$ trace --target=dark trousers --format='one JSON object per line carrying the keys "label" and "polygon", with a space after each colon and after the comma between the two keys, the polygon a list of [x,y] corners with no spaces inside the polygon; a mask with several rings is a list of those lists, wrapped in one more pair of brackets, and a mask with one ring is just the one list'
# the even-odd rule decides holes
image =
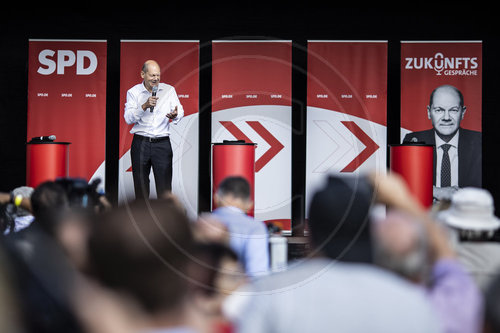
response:
{"label": "dark trousers", "polygon": [[150,188],[149,176],[151,168],[153,169],[157,194],[160,198],[166,191],[171,191],[172,175],[172,149],[169,137],[149,140],[149,138],[137,135],[134,135],[131,147],[131,157],[135,196],[137,198],[149,198]]}

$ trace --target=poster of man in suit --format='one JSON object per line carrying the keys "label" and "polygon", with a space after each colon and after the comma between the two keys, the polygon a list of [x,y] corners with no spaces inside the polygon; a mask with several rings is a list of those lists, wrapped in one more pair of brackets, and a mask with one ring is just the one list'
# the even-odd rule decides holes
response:
{"label": "poster of man in suit", "polygon": [[[409,86],[417,87],[416,69],[420,70],[421,89],[413,89],[413,93],[418,92],[422,94],[427,93],[427,99],[425,107],[423,96],[413,100],[413,105],[410,108],[411,98],[402,103],[402,143],[421,143],[434,145],[433,186],[433,195],[436,200],[449,198],[457,189],[465,187],[482,187],[482,145],[481,120],[480,47],[478,55],[477,50],[478,43],[472,43],[473,49],[467,51],[466,44],[459,43],[461,48],[457,50],[448,50],[448,42],[440,49],[436,43],[432,43],[431,47],[437,48],[431,57],[416,53],[411,55],[407,52],[404,54],[402,71],[402,98],[410,93]],[[411,123],[411,118],[419,120],[419,126]],[[425,116],[426,126],[421,122]],[[413,106],[416,111],[409,112]],[[453,51],[459,55],[452,55]],[[418,99],[418,106],[414,103]],[[469,51],[468,57],[464,56]]]}

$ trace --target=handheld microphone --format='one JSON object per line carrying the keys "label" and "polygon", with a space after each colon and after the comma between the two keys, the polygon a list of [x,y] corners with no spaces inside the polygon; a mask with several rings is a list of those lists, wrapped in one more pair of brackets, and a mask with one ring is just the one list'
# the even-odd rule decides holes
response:
{"label": "handheld microphone", "polygon": [[[157,90],[158,90],[158,86],[153,86],[152,89],[152,96],[156,96]],[[151,106],[150,108],[150,112],[153,112],[154,106]]]}
{"label": "handheld microphone", "polygon": [[31,139],[32,143],[33,141],[38,142],[43,142],[52,141],[56,140],[56,136],[54,135],[49,135],[51,136],[46,136],[34,137]]}

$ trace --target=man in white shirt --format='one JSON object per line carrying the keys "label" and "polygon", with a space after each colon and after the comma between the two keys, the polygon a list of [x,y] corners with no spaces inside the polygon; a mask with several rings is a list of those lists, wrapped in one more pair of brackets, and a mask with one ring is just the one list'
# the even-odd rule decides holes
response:
{"label": "man in white shirt", "polygon": [[434,188],[434,197],[438,199],[449,198],[458,188],[467,187],[481,187],[482,181],[481,171],[482,165],[482,138],[480,132],[464,129],[460,124],[465,115],[466,108],[462,94],[456,87],[449,85],[443,85],[436,88],[431,94],[427,112],[428,117],[431,121],[433,128],[428,130],[413,132],[406,135],[403,142],[422,142],[435,145]]}
{"label": "man in white shirt", "polygon": [[143,81],[129,89],[127,93],[124,116],[126,123],[133,126],[130,133],[135,134],[131,146],[131,160],[135,194],[136,198],[148,198],[150,190],[149,177],[151,167],[153,170],[158,198],[171,190],[172,176],[172,149],[170,141],[170,123],[177,124],[182,118],[184,114],[183,108],[179,101],[174,87],[164,83],[160,83],[161,70],[159,64],[153,60],[149,60],[144,63],[140,74]]}

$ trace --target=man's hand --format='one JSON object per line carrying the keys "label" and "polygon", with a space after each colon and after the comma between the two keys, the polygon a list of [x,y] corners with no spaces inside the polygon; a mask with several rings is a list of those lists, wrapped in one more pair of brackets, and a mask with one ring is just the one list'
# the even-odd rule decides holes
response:
{"label": "man's hand", "polygon": [[[0,204],[6,204],[10,202],[11,201],[11,197],[10,193],[8,193],[0,192]],[[22,198],[22,200],[20,204],[20,207],[23,208],[28,211],[31,211],[31,203],[30,198]]]}
{"label": "man's hand", "polygon": [[203,242],[215,242],[224,244],[229,245],[229,231],[227,227],[215,217],[208,213],[203,213],[198,217],[197,221],[193,225],[193,232],[197,240]]}
{"label": "man's hand", "polygon": [[5,193],[1,192],[0,195],[0,204],[5,204],[10,202],[10,193]]}
{"label": "man's hand", "polygon": [[439,201],[444,200],[451,200],[451,198],[455,192],[459,189],[457,186],[443,187],[439,187],[433,186],[433,198]]}
{"label": "man's hand", "polygon": [[150,96],[146,102],[142,105],[142,109],[145,111],[151,107],[155,107],[157,103],[158,97],[156,96]]}
{"label": "man's hand", "polygon": [[399,175],[393,172],[387,174],[371,173],[368,178],[370,179],[374,189],[375,198],[377,202],[383,204],[405,210],[411,210],[413,214],[420,210],[424,210],[420,203],[412,196],[404,179]]}
{"label": "man's hand", "polygon": [[167,114],[166,117],[170,119],[175,119],[177,116],[178,114],[177,105],[174,110]]}

